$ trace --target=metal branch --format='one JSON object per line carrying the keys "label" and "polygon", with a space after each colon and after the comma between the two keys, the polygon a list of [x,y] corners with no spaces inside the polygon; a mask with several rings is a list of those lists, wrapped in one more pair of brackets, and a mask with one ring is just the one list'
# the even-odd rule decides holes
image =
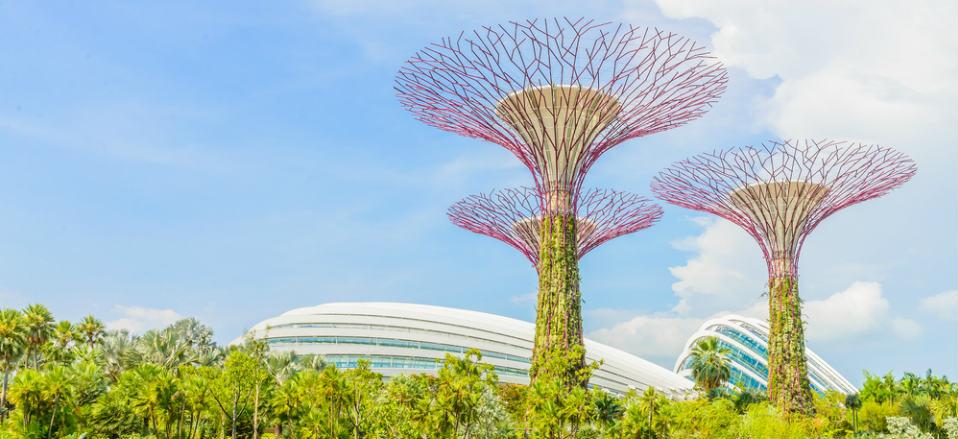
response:
{"label": "metal branch", "polygon": [[907,181],[916,173],[915,163],[904,154],[887,147],[840,141],[807,139],[802,140],[771,141],[756,147],[751,146],[702,154],[673,164],[653,179],[652,190],[657,197],[675,205],[711,213],[724,218],[744,228],[761,246],[771,276],[797,275],[797,264],[805,238],[823,220],[842,208],[883,195]]}
{"label": "metal branch", "polygon": [[556,19],[512,22],[507,25],[489,26],[432,44],[413,55],[398,71],[395,88],[399,102],[419,120],[444,130],[497,143],[512,152],[532,171],[539,195],[558,194],[566,205],[553,206],[547,202],[546,208],[562,210],[574,203],[587,171],[601,154],[626,140],[678,127],[703,115],[726,89],[727,70],[699,45],[685,37],[649,28],[584,20]]}
{"label": "metal branch", "polygon": [[[540,226],[543,217],[537,190],[529,187],[520,187],[501,190],[467,197],[451,206],[448,212],[449,219],[456,225],[471,231],[498,239],[517,249],[530,260],[534,266],[538,266]],[[581,196],[576,210],[579,214],[576,221],[577,233],[577,252],[579,259],[598,246],[614,238],[650,227],[662,217],[662,209],[647,198],[626,192],[602,189],[592,189]]]}

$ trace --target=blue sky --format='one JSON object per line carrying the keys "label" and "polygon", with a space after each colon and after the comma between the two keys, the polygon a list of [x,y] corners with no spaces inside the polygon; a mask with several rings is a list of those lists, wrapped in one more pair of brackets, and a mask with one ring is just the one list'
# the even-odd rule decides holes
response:
{"label": "blue sky", "polygon": [[[45,302],[59,318],[77,319],[91,312],[114,326],[140,331],[191,315],[212,325],[221,341],[228,341],[256,322],[294,307],[344,300],[385,300],[447,305],[532,320],[535,273],[523,256],[502,243],[455,228],[445,219],[445,208],[464,195],[532,182],[527,170],[500,146],[443,132],[418,122],[399,107],[392,90],[394,72],[410,54],[440,37],[517,18],[570,15],[656,26],[688,35],[713,49],[730,67],[730,88],[707,116],[682,128],[622,144],[598,160],[585,184],[648,194],[650,177],[667,164],[698,152],[783,137],[836,137],[891,145],[915,157],[920,174],[900,190],[839,213],[824,222],[807,241],[801,267],[810,346],[851,379],[860,383],[862,371],[936,370],[958,378],[958,110],[958,41],[948,21],[956,12],[948,2],[927,2],[899,11],[896,3],[864,9],[827,2],[797,6],[729,1],[592,2],[586,10],[575,2],[416,2],[165,2],[153,5],[4,2],[0,12],[0,150],[0,307]],[[671,367],[684,339],[706,318],[725,311],[761,315],[764,264],[757,246],[736,228],[698,213],[665,205],[666,217],[653,228],[606,243],[582,260],[587,332],[593,337]]]}

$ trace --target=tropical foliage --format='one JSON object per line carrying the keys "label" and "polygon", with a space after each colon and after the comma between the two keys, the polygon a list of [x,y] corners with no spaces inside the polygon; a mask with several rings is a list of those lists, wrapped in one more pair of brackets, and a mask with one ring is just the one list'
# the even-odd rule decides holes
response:
{"label": "tropical foliage", "polygon": [[726,382],[730,379],[731,371],[728,358],[731,353],[729,349],[721,345],[718,337],[712,336],[698,340],[689,355],[689,366],[697,386],[707,395],[711,395]]}
{"label": "tropical foliage", "polygon": [[[928,372],[924,375],[906,374],[902,377],[866,375],[860,394],[852,396],[830,393],[815,399],[815,414],[784,416],[758,393],[728,390],[676,402],[651,389],[619,396],[575,384],[586,379],[597,364],[588,365],[577,377],[556,374],[581,358],[581,352],[570,352],[543,364],[544,372],[559,379],[538,381],[530,387],[498,383],[494,369],[474,350],[461,357],[447,356],[436,375],[409,375],[385,379],[362,361],[357,368],[343,370],[324,363],[321,358],[269,352],[262,343],[252,342],[226,348],[214,344],[212,330],[191,318],[134,337],[123,331],[106,331],[102,323],[89,316],[77,323],[56,322],[46,308],[35,304],[23,310],[0,310],[0,369],[9,385],[0,402],[0,439],[80,438],[177,439],[222,438],[577,438],[822,438],[827,437],[958,438],[958,384]],[[724,385],[728,375],[719,374],[718,381],[701,382],[702,390]]]}

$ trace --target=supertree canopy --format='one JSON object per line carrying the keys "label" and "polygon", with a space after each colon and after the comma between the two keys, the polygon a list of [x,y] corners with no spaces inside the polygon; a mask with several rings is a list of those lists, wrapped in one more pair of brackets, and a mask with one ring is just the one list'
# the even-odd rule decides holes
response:
{"label": "supertree canopy", "polygon": [[506,25],[489,26],[451,38],[446,38],[419,51],[404,64],[397,75],[396,88],[400,103],[421,121],[441,129],[499,144],[515,154],[532,172],[540,195],[549,196],[544,205],[545,209],[568,210],[588,169],[601,154],[626,140],[674,128],[703,115],[726,88],[726,71],[703,47],[684,37],[655,29],[585,20],[554,19],[513,22]]}
{"label": "supertree canopy", "polygon": [[563,377],[574,376],[584,363],[575,207],[587,171],[601,154],[626,140],[677,127],[704,114],[726,87],[726,70],[699,45],[679,35],[648,28],[586,20],[555,19],[525,21],[487,27],[442,40],[417,52],[401,68],[395,81],[399,102],[421,121],[444,130],[489,141],[505,147],[532,171],[541,214],[538,266],[539,284],[536,318],[537,331],[530,374],[535,381],[545,360],[562,356],[572,348],[582,352],[576,364],[548,375]]}
{"label": "supertree canopy", "polygon": [[[528,186],[501,190],[467,197],[451,206],[448,213],[451,222],[465,229],[501,240],[520,251],[538,269],[542,215],[537,192]],[[577,257],[581,258],[593,249],[614,238],[650,227],[662,217],[662,209],[646,198],[631,193],[602,189],[593,189],[584,193],[579,199],[576,208],[577,236]]]}
{"label": "supertree canopy", "polygon": [[887,147],[826,140],[791,140],[780,142],[770,142],[759,147],[747,147],[702,154],[677,163],[660,173],[652,182],[652,191],[660,198],[672,204],[715,214],[741,226],[759,243],[767,263],[769,275],[769,398],[786,412],[809,412],[813,407],[807,375],[801,307],[797,284],[797,265],[802,246],[808,234],[826,218],[842,208],[883,195],[910,179],[917,172],[914,162],[905,155]]}

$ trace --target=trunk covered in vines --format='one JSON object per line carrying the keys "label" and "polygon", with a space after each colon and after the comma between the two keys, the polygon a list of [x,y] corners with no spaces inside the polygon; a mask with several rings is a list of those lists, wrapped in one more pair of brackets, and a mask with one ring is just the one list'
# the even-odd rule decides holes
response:
{"label": "trunk covered in vines", "polygon": [[768,347],[769,352],[768,363],[769,368],[768,381],[768,390],[769,398],[783,413],[812,413],[813,403],[806,362],[801,305],[796,278],[789,276],[771,277],[769,283],[769,319],[770,329]]}
{"label": "trunk covered in vines", "polygon": [[[539,378],[556,378],[565,379],[574,378],[585,363],[583,344],[581,306],[575,216],[570,214],[554,214],[544,216],[540,230],[540,255],[538,269],[539,281],[537,303],[534,348],[529,377],[534,381]],[[567,357],[571,351],[576,353],[572,361],[549,361],[562,357]]]}

